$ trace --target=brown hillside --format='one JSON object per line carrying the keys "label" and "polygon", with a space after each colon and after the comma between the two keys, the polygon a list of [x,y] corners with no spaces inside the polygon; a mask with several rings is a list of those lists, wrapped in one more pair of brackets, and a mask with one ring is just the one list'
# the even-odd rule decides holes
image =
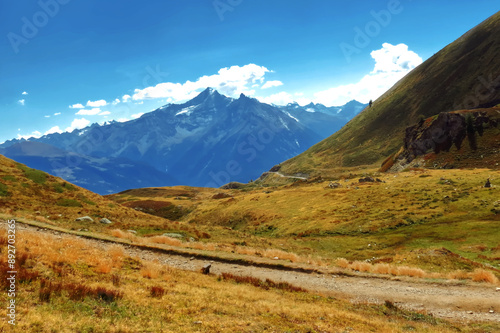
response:
{"label": "brown hillside", "polygon": [[491,107],[500,103],[500,37],[500,11],[468,32],[457,40],[426,61],[401,80],[374,103],[372,108],[367,108],[337,133],[314,146],[302,154],[283,163],[281,169],[283,173],[292,174],[303,172],[311,175],[326,174],[333,168],[366,165],[380,162],[398,150],[403,140],[405,128],[418,122],[419,118],[427,118],[443,112],[481,107]]}

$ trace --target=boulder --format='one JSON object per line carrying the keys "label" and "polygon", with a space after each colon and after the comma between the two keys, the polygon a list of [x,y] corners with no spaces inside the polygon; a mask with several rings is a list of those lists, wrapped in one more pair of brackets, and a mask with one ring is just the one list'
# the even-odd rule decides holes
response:
{"label": "boulder", "polygon": [[94,222],[94,221],[91,217],[87,216],[82,216],[84,217],[80,217],[75,220],[75,221],[80,222]]}
{"label": "boulder", "polygon": [[367,177],[359,179],[359,183],[370,182],[375,182],[375,179],[371,177]]}
{"label": "boulder", "polygon": [[112,224],[112,223],[109,219],[105,218],[101,218],[99,222],[103,224]]}
{"label": "boulder", "polygon": [[490,179],[487,179],[487,180],[484,186],[486,188],[491,188],[491,184]]}
{"label": "boulder", "polygon": [[176,233],[165,233],[162,235],[168,237],[172,238],[183,239],[184,237],[184,235]]}

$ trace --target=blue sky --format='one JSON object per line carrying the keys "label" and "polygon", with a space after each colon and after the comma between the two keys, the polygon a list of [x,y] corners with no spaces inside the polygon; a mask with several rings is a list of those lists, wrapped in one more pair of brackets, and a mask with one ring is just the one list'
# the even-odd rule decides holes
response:
{"label": "blue sky", "polygon": [[498,1],[441,0],[328,1],[252,0],[151,0],[147,1],[125,0],[120,1],[70,0],[0,1],[0,110],[0,142],[12,138],[74,129],[96,122],[131,119],[170,102],[180,102],[194,96],[208,85],[233,98],[244,92],[267,103],[283,104],[295,100],[302,104],[319,102],[329,105],[341,105],[353,98],[364,102],[376,98],[410,70],[498,10]]}

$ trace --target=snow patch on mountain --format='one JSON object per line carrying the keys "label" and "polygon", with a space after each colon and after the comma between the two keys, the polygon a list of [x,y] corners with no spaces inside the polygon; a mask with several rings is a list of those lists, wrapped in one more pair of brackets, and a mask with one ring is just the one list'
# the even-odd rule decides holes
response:
{"label": "snow patch on mountain", "polygon": [[289,117],[293,119],[297,122],[299,122],[299,120],[293,116],[288,112],[285,112]]}
{"label": "snow patch on mountain", "polygon": [[188,116],[196,109],[198,105],[192,105],[194,106],[190,106],[183,109],[177,113],[176,112],[175,116],[180,116],[178,115],[184,114]]}

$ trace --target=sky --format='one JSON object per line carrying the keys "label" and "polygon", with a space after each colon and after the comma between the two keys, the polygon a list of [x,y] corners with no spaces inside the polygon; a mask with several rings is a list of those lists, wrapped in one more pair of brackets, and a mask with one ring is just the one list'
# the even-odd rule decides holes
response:
{"label": "sky", "polygon": [[377,98],[411,70],[472,28],[498,11],[498,2],[491,0],[361,0],[357,1],[223,0],[120,0],[46,0],[16,1],[0,0],[0,141],[79,129],[97,122],[131,120],[168,103],[180,103],[192,98],[207,87],[212,87],[227,96],[236,98],[242,93],[268,103],[283,105],[295,101],[302,105],[312,102],[333,106],[340,106],[353,99],[366,103]]}

